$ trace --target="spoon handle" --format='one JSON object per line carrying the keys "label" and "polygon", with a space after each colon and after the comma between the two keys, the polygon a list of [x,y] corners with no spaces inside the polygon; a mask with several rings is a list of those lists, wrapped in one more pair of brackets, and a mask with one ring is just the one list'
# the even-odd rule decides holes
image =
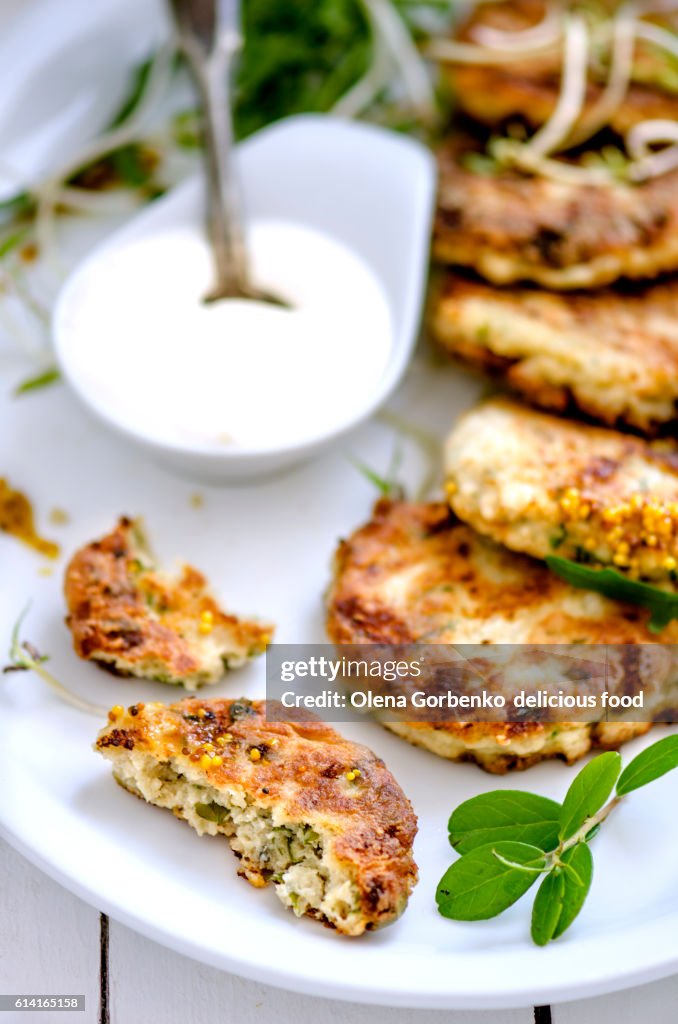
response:
{"label": "spoon handle", "polygon": [[231,83],[233,59],[242,45],[239,0],[168,0],[178,30],[179,44],[201,97],[203,109],[207,183],[207,229],[211,239],[216,279],[207,300],[247,293],[249,279],[239,190],[233,164],[233,132],[231,106]]}

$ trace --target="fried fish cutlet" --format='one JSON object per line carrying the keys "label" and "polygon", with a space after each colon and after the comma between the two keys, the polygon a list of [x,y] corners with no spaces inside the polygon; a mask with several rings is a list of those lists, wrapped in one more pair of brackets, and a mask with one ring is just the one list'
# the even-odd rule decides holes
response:
{"label": "fried fish cutlet", "polygon": [[615,567],[657,582],[671,582],[678,567],[678,448],[667,442],[650,442],[615,431],[570,421],[529,409],[508,399],[496,398],[476,407],[459,420],[445,444],[445,471],[449,502],[456,515],[481,533],[515,550],[542,559],[551,554]]}
{"label": "fried fish cutlet", "polygon": [[280,900],[298,916],[311,916],[347,935],[359,935],[392,922],[402,913],[418,877],[412,851],[417,822],[410,803],[384,764],[368,748],[346,740],[326,724],[315,719],[297,723],[267,721],[264,702],[258,701],[192,698],[168,706],[157,703],[112,709],[94,747],[112,762],[115,779],[127,790],[187,821],[200,834],[225,835],[240,862],[239,874],[257,888],[272,883]]}
{"label": "fried fish cutlet", "polygon": [[[554,49],[536,55],[524,54],[519,59],[504,63],[444,65],[458,109],[491,129],[520,118],[535,130],[545,123],[553,113],[561,87],[562,67],[562,50]],[[625,97],[610,114],[609,126],[621,136],[639,122],[652,119],[675,119],[678,100],[678,78],[673,57],[641,39],[637,39],[630,84]],[[456,38],[463,43],[476,43],[488,29],[505,33],[519,33],[534,27],[543,19],[551,0],[510,0],[510,2],[478,4],[456,33]],[[591,60],[583,112],[584,118],[601,99],[609,67]],[[653,18],[661,27],[676,31],[676,16],[666,13]],[[614,15],[616,4],[610,3],[599,7],[599,25],[605,15]],[[585,7],[574,3],[568,3],[569,8]],[[586,4],[589,14],[592,5]]]}
{"label": "fried fish cutlet", "polygon": [[438,155],[439,175],[438,207],[434,224],[433,255],[441,262],[474,269],[494,284],[507,284],[525,279],[556,290],[596,288],[621,278],[650,278],[678,268],[678,169],[638,184],[563,184],[503,168],[490,175],[477,173],[468,162],[471,151],[463,139],[455,138],[444,145]]}
{"label": "fried fish cutlet", "polygon": [[563,413],[571,405],[611,426],[623,423],[653,434],[659,425],[675,422],[678,412],[678,277],[652,285],[563,294],[536,289],[514,287],[501,290],[454,272],[447,272],[432,304],[429,320],[432,337],[450,354],[473,365],[497,373],[511,387],[534,404]]}
{"label": "fried fish cutlet", "polygon": [[[443,503],[417,504],[382,500],[376,504],[371,520],[340,545],[327,601],[327,628],[331,640],[338,645],[422,643],[426,644],[483,645],[607,644],[614,645],[647,644],[657,641],[647,628],[647,611],[608,600],[595,593],[573,588],[534,559],[507,551],[456,520]],[[471,760],[495,774],[526,767],[546,758],[559,757],[571,764],[593,747],[613,748],[650,729],[649,723],[617,722],[560,723],[408,722],[382,720],[382,725],[413,743],[451,760]],[[671,623],[661,636],[667,644],[678,642],[678,624]],[[629,664],[620,666],[622,673],[638,671],[633,649],[629,647]],[[651,683],[658,673],[653,668],[645,681]]]}
{"label": "fried fish cutlet", "polygon": [[137,522],[123,517],[111,533],[77,551],[66,568],[64,588],[68,614],[66,621],[72,633],[75,653],[121,675],[132,675],[183,686],[189,690],[218,681],[227,669],[237,667],[264,651],[273,633],[273,627],[267,624],[239,618],[222,610],[210,592],[205,577],[193,567],[185,565],[179,578],[173,579],[157,570]]}

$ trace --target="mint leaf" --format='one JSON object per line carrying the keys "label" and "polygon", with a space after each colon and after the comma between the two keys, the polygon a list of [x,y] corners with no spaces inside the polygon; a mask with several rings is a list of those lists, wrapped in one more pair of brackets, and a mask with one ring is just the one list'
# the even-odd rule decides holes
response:
{"label": "mint leaf", "polygon": [[640,606],[651,612],[648,628],[651,632],[659,632],[667,626],[671,620],[678,617],[678,593],[667,591],[646,583],[630,579],[615,569],[609,568],[598,569],[585,566],[559,556],[547,556],[545,560],[550,569],[573,586],[594,591],[608,598]]}
{"label": "mint leaf", "polygon": [[[437,888],[436,899],[439,911],[443,916],[456,920],[485,920],[496,916],[513,904],[529,889],[546,865],[544,853],[535,846],[514,842],[500,842],[475,849],[460,858],[445,873]],[[504,861],[508,861],[520,867],[510,866]]]}
{"label": "mint leaf", "polygon": [[462,855],[481,846],[507,840],[529,844],[545,851],[554,850],[558,843],[560,805],[554,801],[532,793],[512,790],[496,790],[474,797],[460,804],[451,815],[448,825],[450,844]]}
{"label": "mint leaf", "polygon": [[564,841],[574,835],[587,819],[591,817],[602,807],[609,796],[621,772],[621,758],[618,752],[611,751],[597,756],[584,767],[575,778],[566,795],[561,808],[559,838]]}
{"label": "mint leaf", "polygon": [[553,937],[562,913],[565,888],[565,879],[562,872],[553,871],[544,878],[540,886],[533,906],[531,928],[531,935],[534,942],[540,946],[546,945]]}
{"label": "mint leaf", "polygon": [[564,887],[562,911],[552,936],[555,939],[562,935],[570,926],[578,915],[584,903],[589,891],[593,874],[593,858],[589,846],[585,843],[579,843],[563,853],[560,860],[572,870],[562,870],[562,876],[564,880]]}
{"label": "mint leaf", "polygon": [[617,784],[617,795],[621,796],[631,792],[655,780],[678,766],[678,735],[671,735],[655,743],[643,751],[629,763],[622,773]]}

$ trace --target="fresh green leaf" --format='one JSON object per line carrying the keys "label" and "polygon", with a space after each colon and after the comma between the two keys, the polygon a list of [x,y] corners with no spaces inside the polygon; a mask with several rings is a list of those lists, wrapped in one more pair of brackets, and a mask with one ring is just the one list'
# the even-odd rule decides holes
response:
{"label": "fresh green leaf", "polygon": [[14,396],[19,396],[48,386],[60,379],[60,371],[55,367],[51,367],[37,375],[28,378],[21,382],[14,390]]}
{"label": "fresh green leaf", "polygon": [[590,849],[586,843],[582,842],[566,850],[560,857],[562,866],[555,869],[544,879],[539,889],[533,906],[531,932],[533,940],[536,944],[542,946],[562,935],[571,925],[581,910],[589,891],[593,873],[593,859]]}
{"label": "fresh green leaf", "polygon": [[566,795],[561,808],[559,838],[564,841],[574,835],[604,804],[612,791],[621,771],[621,757],[617,751],[609,751],[594,758],[577,774]]}
{"label": "fresh green leaf", "polygon": [[2,259],[24,242],[30,233],[31,229],[30,225],[26,225],[10,233],[0,240],[0,259]]}
{"label": "fresh green leaf", "polygon": [[[439,911],[443,916],[456,920],[484,920],[496,916],[514,903],[529,889],[546,865],[544,853],[535,846],[514,842],[500,842],[475,849],[460,858],[445,873],[438,886],[436,896]],[[507,861],[521,867],[508,867]]]}
{"label": "fresh green leaf", "polygon": [[356,459],[351,459],[352,463],[365,478],[372,484],[383,497],[394,497],[401,493],[402,489],[398,483],[391,478],[383,477],[364,463]]}
{"label": "fresh green leaf", "polygon": [[193,110],[185,110],[174,115],[171,126],[174,140],[177,145],[182,148],[191,150],[200,148],[201,144],[201,135],[199,117],[197,111]]}
{"label": "fresh green leaf", "polygon": [[305,111],[321,112],[330,108],[366,71],[372,57],[372,41],[370,27],[362,5],[356,0],[316,0],[311,6],[304,0],[289,0],[285,3],[273,3],[269,0],[251,0],[242,6],[244,43],[237,74],[235,102],[235,127],[239,137],[244,137],[278,118]]}
{"label": "fresh green leaf", "polygon": [[587,832],[583,840],[588,843],[592,841],[599,832],[601,827],[601,823],[597,822],[590,831]]}
{"label": "fresh green leaf", "polygon": [[215,802],[210,802],[210,804],[200,803],[195,803],[195,810],[198,815],[205,820],[213,822],[221,825],[229,816],[228,810],[224,807]]}
{"label": "fresh green leaf", "polygon": [[496,176],[500,169],[498,162],[491,156],[487,154],[478,152],[468,152],[462,155],[461,163],[464,168],[479,176],[486,177]]}
{"label": "fresh green leaf", "polygon": [[616,791],[620,797],[649,783],[678,767],[678,735],[671,735],[660,740],[644,750],[626,766],[619,779]]}
{"label": "fresh green leaf", "polygon": [[0,201],[0,222],[6,222],[10,220],[16,220],[34,215],[35,209],[35,200],[29,192],[21,192],[9,198]]}
{"label": "fresh green leaf", "polygon": [[365,464],[355,460],[354,464],[366,479],[375,486],[378,491],[384,496],[388,496],[391,492],[392,488],[392,483],[381,476]]}
{"label": "fresh green leaf", "polygon": [[[345,93],[362,78],[371,66],[376,50],[373,31],[364,4],[358,0],[314,0],[313,5],[304,0],[288,0],[284,3],[273,3],[269,0],[249,0],[243,7],[244,44],[236,77],[234,121],[237,135],[241,138],[282,117],[301,112],[322,112],[330,110]],[[394,5],[414,38],[418,39],[438,29],[444,33],[449,27],[455,6],[451,1],[403,3],[398,0]],[[389,99],[382,90],[373,98],[381,113]],[[437,12],[442,16],[432,21],[431,15]]]}
{"label": "fresh green leaf", "polygon": [[589,891],[593,874],[593,859],[590,848],[586,843],[579,843],[564,852],[561,857],[561,861],[572,870],[563,870],[564,885],[563,904],[559,919],[552,936],[555,939],[562,935],[570,926],[578,915],[584,903]]}
{"label": "fresh green leaf", "polygon": [[549,545],[552,550],[555,550],[562,545],[567,536],[567,530],[563,523],[561,524],[553,535],[549,539]]}
{"label": "fresh green leaf", "polygon": [[141,187],[147,184],[152,178],[153,170],[148,161],[144,159],[142,147],[137,144],[131,144],[120,148],[110,153],[108,158],[115,173],[122,183],[131,187]]}
{"label": "fresh green leaf", "polygon": [[562,872],[552,871],[543,880],[538,890],[533,906],[531,924],[531,935],[534,942],[540,946],[546,945],[553,937],[562,913],[565,888],[565,878]]}
{"label": "fresh green leaf", "polygon": [[558,844],[558,836],[560,805],[550,799],[528,792],[509,790],[496,790],[474,797],[459,805],[451,815],[448,825],[450,844],[462,855],[481,846],[507,840],[529,844],[545,851],[553,850]]}
{"label": "fresh green leaf", "polygon": [[133,72],[129,90],[109,124],[109,130],[117,127],[124,123],[137,109],[145,92],[154,58],[150,57],[137,66]]}
{"label": "fresh green leaf", "polygon": [[608,598],[633,604],[647,609],[651,614],[647,629],[656,633],[665,628],[671,620],[678,617],[678,593],[664,590],[652,585],[628,578],[616,569],[608,568],[598,569],[580,565],[574,561],[557,556],[546,556],[546,562],[550,569],[573,586],[594,591]]}

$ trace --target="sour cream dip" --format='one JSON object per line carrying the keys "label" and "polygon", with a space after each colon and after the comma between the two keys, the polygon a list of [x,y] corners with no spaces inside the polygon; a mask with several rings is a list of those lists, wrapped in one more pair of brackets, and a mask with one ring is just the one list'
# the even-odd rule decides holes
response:
{"label": "sour cream dip", "polygon": [[393,341],[393,326],[387,298],[377,276],[362,258],[334,238],[304,226],[279,220],[259,220],[250,225],[247,238],[252,278],[257,285],[290,301],[290,309],[247,300],[202,301],[212,282],[211,254],[201,229],[189,224],[169,228],[129,244],[115,246],[89,261],[74,280],[59,325],[61,352],[91,403],[124,428],[186,450],[252,452],[282,448],[330,433],[367,406],[388,367]]}

